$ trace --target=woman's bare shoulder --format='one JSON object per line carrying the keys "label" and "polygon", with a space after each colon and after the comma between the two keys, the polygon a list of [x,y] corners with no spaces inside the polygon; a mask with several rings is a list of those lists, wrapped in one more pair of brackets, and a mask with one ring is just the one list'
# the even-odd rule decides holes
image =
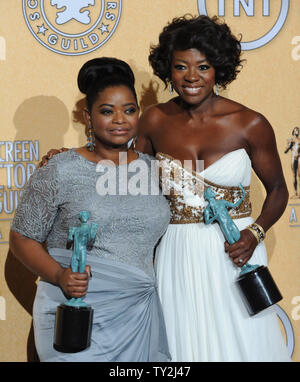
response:
{"label": "woman's bare shoulder", "polygon": [[240,124],[241,128],[249,128],[257,126],[259,127],[263,125],[270,125],[266,118],[263,114],[244,105],[240,103],[223,97],[218,108],[217,106],[217,110],[222,114],[233,118],[237,120]]}
{"label": "woman's bare shoulder", "polygon": [[169,101],[164,103],[159,103],[151,105],[144,109],[144,110],[141,115],[139,124],[143,128],[159,128],[164,119],[165,118],[170,115],[170,111],[172,110],[172,103],[173,102]]}
{"label": "woman's bare shoulder", "polygon": [[153,104],[149,106],[143,111],[142,115],[146,115],[148,117],[154,117],[152,118],[163,116],[164,114],[169,112],[172,107],[174,107],[174,103],[173,100],[169,100],[169,101],[162,103]]}
{"label": "woman's bare shoulder", "polygon": [[248,107],[236,101],[223,97],[218,97],[217,101],[215,103],[215,110],[216,112],[221,114],[228,115],[242,113],[246,111],[251,110]]}

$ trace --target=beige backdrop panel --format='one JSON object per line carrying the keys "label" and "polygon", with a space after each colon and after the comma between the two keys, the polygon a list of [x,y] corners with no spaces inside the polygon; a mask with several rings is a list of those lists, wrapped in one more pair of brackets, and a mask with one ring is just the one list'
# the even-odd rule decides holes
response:
{"label": "beige backdrop panel", "polygon": [[[14,0],[9,2],[1,0],[0,9],[1,142],[39,141],[40,158],[50,148],[79,146],[85,143],[84,128],[80,121],[78,110],[82,104],[82,96],[77,89],[76,80],[78,69],[86,60],[100,56],[116,56],[129,62],[136,75],[138,92],[142,108],[150,104],[166,100],[170,97],[163,85],[152,73],[147,60],[150,43],[156,43],[162,27],[174,17],[187,13],[198,14],[197,0],[129,0],[123,1],[122,15],[116,31],[104,45],[90,54],[71,57],[51,52],[36,41],[26,25],[22,11],[22,2]],[[291,0],[287,19],[279,34],[265,46],[243,54],[244,67],[238,78],[223,94],[264,114],[274,128],[286,178],[291,196],[294,192],[290,153],[283,154],[294,126],[299,125],[299,111],[300,95],[298,90],[300,62],[298,28],[300,20],[300,1]],[[13,214],[3,212],[3,193],[18,189],[14,183],[8,190],[9,180],[7,174],[8,167],[18,163],[3,157],[5,153],[3,144],[0,148],[0,165],[9,165],[0,169],[0,198],[1,203],[0,228],[0,361],[21,361],[34,360],[34,348],[31,325],[32,319],[32,305],[36,287],[36,278],[12,257],[6,244],[10,220]],[[287,315],[292,326],[295,337],[293,360],[300,361],[300,284],[299,280],[300,258],[300,227],[297,221],[300,217],[300,199],[290,199],[288,207],[279,222],[268,232],[266,243],[268,250],[270,269],[285,298],[279,303]],[[225,19],[236,34],[241,33],[245,42],[262,36],[274,25],[279,13],[281,0],[271,0],[269,17],[262,15],[263,0],[255,0],[255,16],[249,17],[242,8],[240,17],[233,17],[233,0],[226,0]],[[258,179],[254,175],[252,183],[252,199],[255,217],[259,214],[265,193]],[[209,15],[218,14],[217,0],[206,1]],[[28,171],[28,164],[35,161],[33,156],[32,160],[23,161],[24,171]],[[29,144],[25,142],[22,147],[28,150]],[[22,178],[22,167],[17,171]],[[21,143],[15,147],[20,149]]]}

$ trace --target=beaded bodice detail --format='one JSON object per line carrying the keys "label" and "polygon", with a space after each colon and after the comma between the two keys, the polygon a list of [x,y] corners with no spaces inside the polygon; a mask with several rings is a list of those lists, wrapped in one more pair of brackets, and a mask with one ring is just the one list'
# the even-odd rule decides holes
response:
{"label": "beaded bodice detail", "polygon": [[[203,212],[207,203],[204,198],[204,190],[209,187],[216,193],[216,199],[224,199],[233,203],[237,202],[242,196],[242,191],[238,183],[242,183],[246,195],[243,201],[238,208],[229,210],[229,214],[233,219],[251,216],[250,190],[250,186],[244,184],[249,179],[237,179],[240,177],[231,172],[231,177],[237,178],[235,182],[239,182],[235,185],[223,185],[207,179],[203,176],[216,172],[212,167],[220,166],[229,159],[227,155],[223,157],[203,172],[197,172],[190,169],[185,169],[180,162],[169,155],[160,152],[156,154],[156,158],[159,162],[160,172],[160,185],[164,193],[168,198],[171,210],[171,224],[183,224],[203,222]],[[241,150],[237,150],[231,153],[237,153]],[[223,177],[227,174],[221,174]]]}

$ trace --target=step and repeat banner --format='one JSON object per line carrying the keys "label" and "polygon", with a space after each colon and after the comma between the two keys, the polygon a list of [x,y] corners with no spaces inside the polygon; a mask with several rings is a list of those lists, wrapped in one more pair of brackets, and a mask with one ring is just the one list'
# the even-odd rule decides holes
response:
{"label": "step and repeat banner", "polygon": [[[290,196],[288,205],[282,217],[267,233],[266,243],[269,257],[269,267],[284,297],[276,307],[280,324],[290,353],[294,361],[300,361],[300,116],[299,112],[300,100],[300,1],[294,0],[106,0],[0,0],[0,88],[1,100],[0,115],[1,119],[0,154],[0,361],[36,361],[32,325],[32,307],[36,288],[37,278],[20,264],[9,252],[8,240],[9,228],[22,192],[41,157],[51,148],[76,147],[85,144],[86,137],[81,115],[83,97],[78,90],[76,80],[79,69],[85,61],[101,56],[117,57],[129,62],[136,76],[136,85],[141,109],[154,103],[166,101],[170,96],[159,79],[154,76],[148,62],[149,45],[157,43],[159,34],[164,26],[174,17],[189,13],[193,15],[201,14],[218,15],[226,21],[236,35],[242,34],[243,68],[237,79],[221,94],[262,113],[270,122],[274,129]],[[259,214],[265,195],[264,188],[254,174],[251,197],[255,217]]]}

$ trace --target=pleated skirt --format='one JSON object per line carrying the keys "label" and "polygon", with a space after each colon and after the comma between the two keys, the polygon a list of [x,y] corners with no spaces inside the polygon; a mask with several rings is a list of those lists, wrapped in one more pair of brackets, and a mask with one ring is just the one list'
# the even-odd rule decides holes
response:
{"label": "pleated skirt", "polygon": [[[224,250],[224,237],[217,223],[206,226],[203,222],[196,224],[174,224],[169,226],[156,251],[155,267],[157,275],[159,294],[163,308],[168,340],[172,361],[183,362],[201,362],[212,361],[225,362],[229,361],[238,362],[273,362],[291,361],[282,334],[274,307],[270,307],[254,316],[249,315],[236,283],[240,270],[232,261]],[[254,253],[249,262],[251,264],[267,265],[267,256],[264,243],[260,243],[256,248]],[[250,218],[235,219],[237,226],[241,231],[254,220]]]}

